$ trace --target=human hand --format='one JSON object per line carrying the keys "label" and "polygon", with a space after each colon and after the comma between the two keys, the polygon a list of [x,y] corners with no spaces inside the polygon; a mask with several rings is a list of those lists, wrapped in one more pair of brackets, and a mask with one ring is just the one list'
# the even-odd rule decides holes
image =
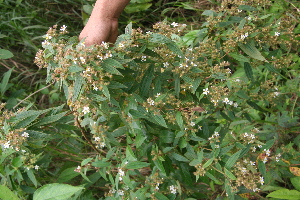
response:
{"label": "human hand", "polygon": [[104,19],[96,18],[90,18],[88,22],[80,34],[79,39],[80,40],[85,39],[85,46],[90,46],[94,44],[100,44],[103,42],[108,42],[113,43],[116,41],[118,34],[118,20],[114,19],[102,18]]}
{"label": "human hand", "polygon": [[88,46],[95,44],[101,44],[103,41],[113,43],[116,41],[118,34],[118,19],[121,13],[130,1],[131,0],[97,0],[94,8],[88,22],[82,31],[79,37],[80,41],[85,38],[85,45]]}

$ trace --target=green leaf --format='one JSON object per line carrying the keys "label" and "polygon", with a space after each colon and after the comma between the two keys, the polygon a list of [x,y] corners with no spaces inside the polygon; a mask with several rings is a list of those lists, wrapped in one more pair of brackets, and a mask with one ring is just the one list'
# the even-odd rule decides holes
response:
{"label": "green leaf", "polygon": [[183,123],[183,119],[181,115],[181,112],[178,111],[176,114],[176,119],[177,123],[181,130],[185,129],[184,128]]}
{"label": "green leaf", "polygon": [[274,68],[272,64],[268,63],[264,63],[266,64],[264,65],[268,70],[272,72],[280,74],[279,73],[279,71],[275,68]]}
{"label": "green leaf", "polygon": [[264,161],[258,160],[258,167],[259,171],[262,175],[264,178],[266,175],[266,167],[264,163],[262,162]]}
{"label": "green leaf", "polygon": [[112,67],[117,68],[124,69],[123,65],[119,62],[117,60],[110,58],[108,58],[103,61],[101,66],[103,65]]}
{"label": "green leaf", "polygon": [[124,76],[116,69],[117,65],[119,68],[123,68],[123,67],[118,61],[108,58],[110,59],[105,59],[101,65],[102,68],[107,72],[111,74],[115,74],[117,75]]}
{"label": "green leaf", "polygon": [[253,78],[253,74],[252,67],[247,61],[246,63],[245,61],[244,66],[245,73],[248,79],[252,80]]}
{"label": "green leaf", "polygon": [[236,60],[242,62],[250,62],[250,60],[246,57],[240,54],[232,53],[230,53],[228,54]]}
{"label": "green leaf", "polygon": [[266,110],[265,110],[254,102],[249,100],[247,102],[248,106],[249,105],[253,108],[257,110],[262,112],[266,112]]}
{"label": "green leaf", "polygon": [[280,199],[300,199],[300,192],[296,190],[281,189],[276,191],[270,193],[266,196],[269,197]]}
{"label": "green leaf", "polygon": [[150,65],[145,73],[145,74],[140,84],[140,92],[141,96],[147,96],[147,95],[149,92],[150,88],[154,75],[154,65]]}
{"label": "green leaf", "polygon": [[253,58],[261,61],[266,61],[267,63],[267,60],[263,57],[259,51],[254,45],[254,44],[249,42],[245,44],[241,43],[238,44],[241,49],[248,55]]}
{"label": "green leaf", "polygon": [[189,160],[183,156],[174,152],[170,155],[174,158],[174,159],[182,162],[189,162]]}
{"label": "green leaf", "polygon": [[82,76],[79,74],[77,74],[75,78],[74,88],[73,92],[72,101],[74,102],[78,97],[81,91],[82,85],[84,84],[84,80]]}
{"label": "green leaf", "polygon": [[0,59],[8,59],[14,56],[10,51],[4,49],[0,49]]}
{"label": "green leaf", "polygon": [[43,186],[36,190],[33,196],[33,200],[66,200],[76,193],[84,189],[84,187],[74,186],[73,186],[66,184],[54,183],[52,184],[48,184]]}
{"label": "green leaf", "polygon": [[129,161],[136,161],[137,160],[136,157],[133,152],[131,147],[129,146],[127,146],[126,151],[126,157],[128,160]]}
{"label": "green leaf", "polygon": [[109,167],[111,164],[112,163],[101,160],[99,160],[94,162],[93,161],[92,166],[101,168],[105,167]]}
{"label": "green leaf", "polygon": [[12,161],[12,163],[11,163],[13,167],[18,168],[22,166],[23,162],[24,161],[20,158],[22,157],[15,157]]}
{"label": "green leaf", "polygon": [[164,119],[161,115],[158,115],[152,114],[151,117],[156,123],[157,124],[162,126],[166,128],[168,128],[168,127]]}
{"label": "green leaf", "polygon": [[81,163],[81,166],[83,166],[87,164],[92,160],[94,159],[92,158],[88,158],[84,159]]}
{"label": "green leaf", "polygon": [[129,112],[132,116],[134,119],[144,118],[147,119],[148,118],[145,113],[143,113],[137,110],[130,109]]}
{"label": "green leaf", "polygon": [[179,97],[180,89],[180,78],[178,74],[175,74],[174,76],[175,82],[174,80],[175,86],[175,94],[178,98]]}
{"label": "green leaf", "polygon": [[158,160],[153,160],[154,163],[156,167],[160,170],[162,174],[166,176],[166,172],[163,165],[161,160],[157,159]]}
{"label": "green leaf", "polygon": [[10,77],[12,72],[12,69],[8,70],[8,71],[4,73],[1,83],[0,88],[1,95],[5,95],[4,94],[7,89],[7,87],[9,80]]}
{"label": "green leaf", "polygon": [[67,111],[54,115],[48,116],[43,118],[34,125],[35,126],[39,126],[47,124],[50,124],[57,121],[63,117],[65,116],[65,114],[69,111]]}
{"label": "green leaf", "polygon": [[35,186],[36,188],[37,186],[37,181],[32,169],[26,171],[29,178]]}
{"label": "green leaf", "polygon": [[91,15],[93,8],[91,5],[87,4],[88,5],[83,5],[82,10],[83,8],[83,11],[89,15]]}
{"label": "green leaf", "polygon": [[211,10],[205,10],[202,14],[202,15],[207,16],[211,16],[212,17],[217,16],[217,13],[215,11]]}
{"label": "green leaf", "polygon": [[211,165],[215,158],[213,157],[211,158],[205,163],[204,162],[203,168],[205,168]]}
{"label": "green leaf", "polygon": [[295,188],[296,189],[299,191],[300,191],[300,176],[296,177],[294,177],[290,179],[292,184]]}
{"label": "green leaf", "polygon": [[102,85],[102,91],[105,96],[109,99],[110,99],[110,93],[107,86],[106,85]]}
{"label": "green leaf", "polygon": [[232,180],[236,180],[236,178],[230,171],[225,168],[224,169],[225,175]]}
{"label": "green leaf", "polygon": [[156,192],[154,196],[159,200],[169,200],[169,198],[168,198],[164,195],[160,193]]}
{"label": "green leaf", "polygon": [[7,200],[20,200],[17,196],[17,195],[12,192],[8,187],[4,185],[0,185],[0,199]]}
{"label": "green leaf", "polygon": [[15,127],[15,128],[19,129],[17,128],[24,128],[28,126],[29,125],[40,116],[40,112],[36,112],[32,111],[34,115],[32,115],[23,119],[23,120],[16,124]]}
{"label": "green leaf", "polygon": [[152,3],[136,3],[132,4],[129,4],[129,5],[125,7],[124,11],[129,14],[135,13],[137,12],[141,12],[146,10],[151,7]]}
{"label": "green leaf", "polygon": [[172,42],[166,44],[169,49],[177,55],[181,56],[179,57],[184,57],[184,55],[181,50],[177,45],[176,43],[172,41]]}
{"label": "green leaf", "polygon": [[225,190],[228,196],[228,199],[235,199],[234,196],[233,192],[232,191],[231,185],[228,179],[226,179],[225,182],[224,186],[225,184]]}
{"label": "green leaf", "polygon": [[61,183],[66,182],[74,178],[79,175],[80,175],[80,173],[73,171],[77,168],[75,167],[70,167],[72,168],[68,168],[63,171],[62,171],[57,180],[58,183]]}
{"label": "green leaf", "polygon": [[147,167],[151,164],[149,163],[137,161],[131,161],[133,162],[129,162],[126,166],[127,169],[138,169],[142,168]]}
{"label": "green leaf", "polygon": [[242,151],[242,149],[240,150],[239,151],[235,153],[231,156],[229,158],[225,164],[225,168],[229,169],[235,164],[239,157]]}

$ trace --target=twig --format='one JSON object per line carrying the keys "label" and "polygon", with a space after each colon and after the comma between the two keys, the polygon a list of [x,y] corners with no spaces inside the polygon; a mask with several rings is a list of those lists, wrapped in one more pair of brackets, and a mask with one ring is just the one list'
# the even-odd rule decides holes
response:
{"label": "twig", "polygon": [[79,127],[82,134],[86,140],[90,145],[93,149],[101,155],[103,155],[103,151],[102,153],[99,149],[98,150],[89,138],[88,138],[86,133],[85,131],[81,126],[77,116],[75,117],[78,127]]}
{"label": "twig", "polygon": [[18,104],[13,107],[13,109],[14,109],[29,98],[35,94],[41,91],[42,90],[43,90],[51,86],[52,85],[54,84],[52,83],[36,91],[25,98],[26,99],[21,100]]}

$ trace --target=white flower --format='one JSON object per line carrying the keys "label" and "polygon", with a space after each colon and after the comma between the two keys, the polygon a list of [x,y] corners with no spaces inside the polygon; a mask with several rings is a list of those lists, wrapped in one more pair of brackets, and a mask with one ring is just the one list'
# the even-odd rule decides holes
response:
{"label": "white flower", "polygon": [[223,101],[223,103],[228,104],[230,102],[228,98],[225,98]]}
{"label": "white flower", "polygon": [[42,42],[42,46],[51,45],[49,44],[51,43],[46,40]]}
{"label": "white flower", "polygon": [[195,122],[191,122],[190,124],[191,126],[195,126]]}
{"label": "white flower", "polygon": [[159,187],[160,183],[157,183],[155,189],[158,190],[159,190]]}
{"label": "white flower", "polygon": [[264,149],[264,153],[265,152],[267,156],[270,156],[271,151],[268,149],[269,150]]}
{"label": "white flower", "polygon": [[165,68],[169,66],[169,63],[168,62],[164,62],[163,64],[164,66],[162,67],[166,67]]}
{"label": "white flower", "polygon": [[279,96],[280,93],[278,92],[274,92],[274,97],[273,95],[274,98],[278,96]]}
{"label": "white flower", "polygon": [[259,182],[261,183],[262,186],[264,183],[264,177],[260,177],[260,178]]}
{"label": "white flower", "polygon": [[21,136],[26,138],[30,136],[29,135],[27,132],[24,132]]}
{"label": "white flower", "polygon": [[241,171],[241,172],[245,174],[247,171],[247,169],[243,167]]}
{"label": "white flower", "polygon": [[35,165],[34,167],[37,171],[40,167],[38,165]]}
{"label": "white flower", "polygon": [[101,60],[105,59],[101,56],[99,55],[95,56]]}
{"label": "white flower", "polygon": [[250,161],[250,165],[254,165],[253,166],[256,164],[254,163],[256,162]]}
{"label": "white flower", "polygon": [[281,154],[279,154],[281,153],[277,154],[275,158],[277,163],[278,162],[280,161]]}
{"label": "white flower", "polygon": [[99,88],[97,86],[93,85],[93,90],[98,91]]}
{"label": "white flower", "polygon": [[77,64],[77,58],[74,58],[73,61],[74,64]]}
{"label": "white flower", "polygon": [[155,96],[156,98],[160,96],[161,94],[162,93],[157,93]]}
{"label": "white flower", "polygon": [[275,36],[280,36],[280,33],[279,32],[275,32]]}
{"label": "white flower", "polygon": [[124,194],[124,191],[122,190],[118,190],[117,193],[121,196],[125,195]]}
{"label": "white flower", "polygon": [[172,194],[176,194],[177,192],[177,190],[175,186],[174,185],[170,185],[172,186],[169,186],[169,189]]}
{"label": "white flower", "polygon": [[264,156],[263,163],[265,163],[269,160],[267,159],[269,158],[265,157]]}
{"label": "white flower", "polygon": [[100,143],[100,148],[103,148],[107,145],[103,142]]}
{"label": "white flower", "polygon": [[149,104],[153,106],[155,102],[153,102],[155,101],[150,98],[148,98],[147,101]]}
{"label": "white flower", "polygon": [[73,171],[80,173],[81,171],[81,166],[79,166]]}
{"label": "white flower", "polygon": [[254,147],[256,146],[252,147],[252,152],[256,152],[256,147]]}
{"label": "white flower", "polygon": [[238,107],[238,103],[235,102],[233,105],[236,109]]}
{"label": "white flower", "polygon": [[84,57],[80,57],[80,62],[81,60],[82,64],[85,64],[86,61]]}
{"label": "white flower", "polygon": [[109,47],[109,44],[103,41],[102,42],[101,46],[102,46],[106,49],[110,48]]}
{"label": "white flower", "polygon": [[104,57],[105,59],[108,58],[112,57],[112,54],[110,53],[106,53]]}
{"label": "white flower", "polygon": [[121,177],[125,175],[125,172],[120,168],[119,167],[118,172],[119,176]]}
{"label": "white flower", "polygon": [[178,25],[178,23],[174,22],[171,24],[173,27],[177,27]]}
{"label": "white flower", "polygon": [[83,112],[85,114],[89,113],[90,111],[89,107],[87,106],[83,107],[82,113]]}
{"label": "white flower", "polygon": [[48,40],[53,39],[51,38],[53,37],[48,34],[47,34],[43,37],[47,39],[45,40]]}
{"label": "white flower", "polygon": [[95,137],[95,141],[100,141],[100,137]]}
{"label": "white flower", "polygon": [[67,26],[63,25],[60,29],[60,31],[64,32],[66,30]]}
{"label": "white flower", "polygon": [[142,62],[146,61],[147,56],[142,56],[141,59]]}
{"label": "white flower", "polygon": [[4,143],[3,148],[4,146],[4,150],[5,149],[10,147],[10,141],[6,141],[8,142]]}
{"label": "white flower", "polygon": [[215,145],[215,148],[219,148],[219,145]]}
{"label": "white flower", "polygon": [[27,151],[25,150],[20,150],[24,153]]}
{"label": "white flower", "polygon": [[120,48],[122,48],[126,46],[122,43],[119,43],[118,46]]}
{"label": "white flower", "polygon": [[203,94],[207,95],[209,92],[208,88],[204,88],[206,89],[203,89]]}
{"label": "white flower", "polygon": [[214,136],[217,137],[219,137],[219,133],[218,132],[214,132]]}

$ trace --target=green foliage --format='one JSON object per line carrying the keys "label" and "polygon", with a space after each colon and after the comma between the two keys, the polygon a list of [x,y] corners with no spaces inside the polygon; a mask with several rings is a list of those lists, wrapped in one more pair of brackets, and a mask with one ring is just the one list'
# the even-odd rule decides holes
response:
{"label": "green foliage", "polygon": [[[65,95],[68,112],[64,105],[42,110],[33,110],[30,105],[17,111],[7,111],[2,103],[0,120],[1,146],[0,163],[1,185],[8,194],[12,191],[20,197],[39,199],[55,198],[60,199],[239,199],[246,193],[261,198],[298,198],[299,180],[296,173],[300,155],[299,118],[299,76],[299,33],[297,27],[299,13],[293,13],[293,4],[265,1],[262,7],[255,1],[228,3],[222,0],[216,9],[204,11],[202,15],[207,20],[193,31],[187,24],[161,22],[155,24],[150,33],[134,28],[129,24],[114,46],[106,43],[85,48],[84,43],[57,26],[50,28],[45,37],[42,50],[37,53],[35,63],[41,68],[47,69],[47,83],[56,85],[57,92],[62,91]],[[10,70],[3,75],[0,94],[5,95],[9,85]],[[176,6],[192,10],[190,2],[176,2]],[[152,1],[133,1],[131,5],[147,3]],[[279,6],[283,6],[290,15],[285,15]],[[84,11],[89,14],[90,8],[85,6]],[[51,92],[41,87],[44,94]]]}

